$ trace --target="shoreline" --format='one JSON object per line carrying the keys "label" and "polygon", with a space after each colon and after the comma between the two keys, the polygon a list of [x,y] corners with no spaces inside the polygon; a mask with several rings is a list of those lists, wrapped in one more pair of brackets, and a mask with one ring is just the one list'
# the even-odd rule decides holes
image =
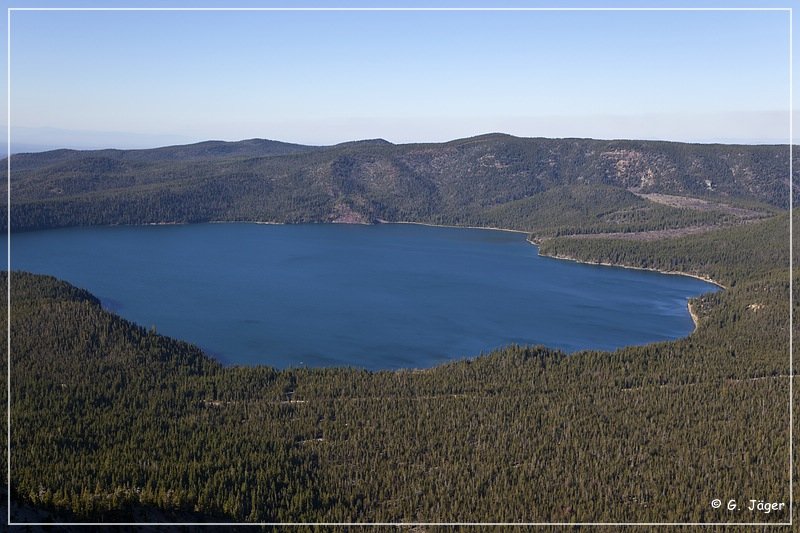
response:
{"label": "shoreline", "polygon": [[468,226],[450,225],[427,223],[407,221],[390,221],[379,219],[374,223],[366,223],[367,225],[390,224],[397,224],[416,225],[432,227],[436,227],[460,229],[472,229],[487,230],[509,232],[530,235],[530,231],[517,230],[508,228],[473,226]]}
{"label": "shoreline", "polygon": [[282,222],[262,221],[257,221],[237,220],[233,221],[221,220],[213,220],[206,223],[213,224],[247,224],[270,225],[288,225]]}
{"label": "shoreline", "polygon": [[699,325],[699,317],[694,310],[691,300],[690,300],[688,301],[687,302],[687,307],[691,318],[694,324],[694,329],[692,333],[693,333],[698,329]]}
{"label": "shoreline", "polygon": [[[539,256],[553,259],[570,261],[583,264],[610,267],[614,267],[654,272],[670,275],[677,275],[689,277],[715,285],[723,290],[727,290],[727,287],[719,282],[707,276],[677,271],[669,271],[646,267],[641,267],[597,261],[585,260],[578,259],[570,256],[558,255],[550,255],[539,252]],[[530,239],[528,242],[535,245]]]}
{"label": "shoreline", "polygon": [[[678,271],[668,271],[655,268],[640,267],[622,264],[604,262],[600,261],[582,260],[571,256],[543,254],[540,247],[541,241],[530,238],[532,232],[507,228],[472,226],[462,226],[404,221],[393,222],[378,219],[376,224],[407,224],[434,227],[438,227],[462,229],[475,229],[499,231],[527,234],[526,242],[536,247],[540,257],[570,261],[582,264],[639,270],[659,273],[669,275],[677,275],[689,277],[712,284],[726,291],[727,287],[721,283],[707,276]],[[697,323],[693,314],[693,320]]]}
{"label": "shoreline", "polygon": [[293,223],[269,221],[247,220],[212,220],[201,222],[150,222],[138,224],[121,224],[127,226],[158,226],[181,225],[206,224],[247,224],[270,225],[291,225],[312,224],[323,225],[327,224],[369,226],[398,224],[459,229],[472,229],[498,231],[516,233],[530,235],[530,231],[519,230],[507,228],[476,226],[467,226],[451,225],[406,221],[391,221],[378,219],[374,222],[346,222],[337,220],[325,222],[309,222]]}
{"label": "shoreline", "polygon": [[[669,275],[676,275],[689,277],[712,284],[726,291],[728,287],[708,276],[701,275],[678,271],[668,271],[655,268],[639,267],[629,265],[579,259],[570,256],[556,255],[550,255],[541,253],[541,242],[531,238],[532,233],[528,231],[518,230],[507,228],[472,226],[461,226],[405,221],[399,221],[395,222],[378,219],[374,224],[366,223],[367,225],[388,224],[403,224],[462,229],[475,229],[499,231],[527,234],[526,242],[536,247],[539,256],[558,260],[566,260],[582,264],[640,270]],[[697,328],[698,321],[690,306],[689,310],[695,325],[695,331]]]}

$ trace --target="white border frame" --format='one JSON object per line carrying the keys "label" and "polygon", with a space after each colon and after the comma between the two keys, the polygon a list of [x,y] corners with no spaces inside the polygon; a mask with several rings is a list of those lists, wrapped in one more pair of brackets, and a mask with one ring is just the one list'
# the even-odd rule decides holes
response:
{"label": "white border frame", "polygon": [[[793,116],[792,21],[793,7],[641,7],[495,7],[314,7],[143,7],[139,8],[125,7],[8,7],[7,12],[7,272],[7,484],[7,526],[234,526],[238,525],[261,526],[390,526],[394,527],[431,526],[703,526],[793,526],[793,304],[793,178]],[[556,522],[419,522],[375,523],[353,522],[290,523],[210,522],[145,523],[127,522],[11,522],[11,277],[11,59],[11,14],[15,11],[117,11],[121,12],[142,11],[218,11],[231,12],[254,11],[280,11],[429,12],[463,12],[598,11],[671,11],[675,12],[748,11],[776,11],[788,13],[789,31],[789,208],[789,409],[789,491],[788,522],[726,522],[708,523],[686,522]]]}

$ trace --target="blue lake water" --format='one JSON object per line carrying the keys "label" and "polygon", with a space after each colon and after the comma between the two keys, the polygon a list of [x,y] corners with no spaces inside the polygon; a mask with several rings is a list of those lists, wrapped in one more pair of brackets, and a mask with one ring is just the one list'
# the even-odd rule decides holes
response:
{"label": "blue lake water", "polygon": [[541,344],[571,352],[587,348],[606,350],[687,336],[693,328],[686,300],[717,287],[693,278],[626,269],[586,265],[540,257],[522,233],[403,225],[264,225],[235,223],[169,226],[70,228],[12,235],[12,269],[53,275],[92,292],[112,311],[145,327],[155,326],[158,332],[195,343],[226,364],[288,366],[354,366],[370,369],[425,368],[456,358],[470,357],[509,344]]}

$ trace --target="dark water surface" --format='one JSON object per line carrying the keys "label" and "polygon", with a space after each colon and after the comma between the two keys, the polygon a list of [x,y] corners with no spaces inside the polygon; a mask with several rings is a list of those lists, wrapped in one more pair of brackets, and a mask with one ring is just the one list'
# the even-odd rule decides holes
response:
{"label": "dark water surface", "polygon": [[686,299],[717,288],[692,278],[625,269],[586,265],[540,257],[522,234],[484,230],[440,228],[410,225],[264,225],[238,224],[75,228],[12,235],[12,269],[53,275],[95,293],[107,308],[145,327],[155,326],[160,333],[193,342],[228,364],[288,366],[354,366],[370,369],[425,368],[455,358],[468,357],[509,344],[543,344],[570,352],[587,348],[603,350],[682,337],[693,330]]}

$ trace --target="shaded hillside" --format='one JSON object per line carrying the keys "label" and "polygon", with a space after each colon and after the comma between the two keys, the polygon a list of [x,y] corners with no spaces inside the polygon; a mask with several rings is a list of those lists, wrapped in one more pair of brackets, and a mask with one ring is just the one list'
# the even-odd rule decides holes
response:
{"label": "shaded hillside", "polygon": [[[230,220],[285,222],[344,222],[409,221],[463,225],[500,225],[550,235],[570,226],[572,232],[640,231],[684,226],[737,223],[732,205],[767,212],[788,207],[788,146],[704,145],[649,141],[603,141],[584,139],[532,139],[493,134],[443,143],[396,145],[380,140],[354,142],[328,147],[310,147],[258,140],[229,143],[212,142],[147,150],[60,151],[12,156],[12,229],[20,230],[77,225],[120,224]],[[655,203],[631,193],[656,193],[708,199],[706,211]]]}
{"label": "shaded hillside", "polygon": [[[732,513],[709,506],[714,497],[764,498],[788,503],[788,452],[788,216],[767,221],[673,241],[668,254],[684,258],[680,268],[717,275],[734,288],[693,300],[700,327],[686,339],[606,352],[580,352],[571,356],[539,347],[509,347],[475,359],[450,363],[427,371],[368,372],[352,369],[223,368],[192,346],[146,330],[103,310],[90,295],[52,278],[16,273],[12,274],[12,496],[24,506],[88,520],[135,520],[142,507],[162,510],[164,516],[222,516],[241,521],[349,521],[736,522],[786,522],[786,513]],[[641,252],[628,241],[615,244],[622,255]],[[728,252],[733,242],[749,260],[744,264]],[[603,250],[586,249],[585,258],[594,257]]]}

